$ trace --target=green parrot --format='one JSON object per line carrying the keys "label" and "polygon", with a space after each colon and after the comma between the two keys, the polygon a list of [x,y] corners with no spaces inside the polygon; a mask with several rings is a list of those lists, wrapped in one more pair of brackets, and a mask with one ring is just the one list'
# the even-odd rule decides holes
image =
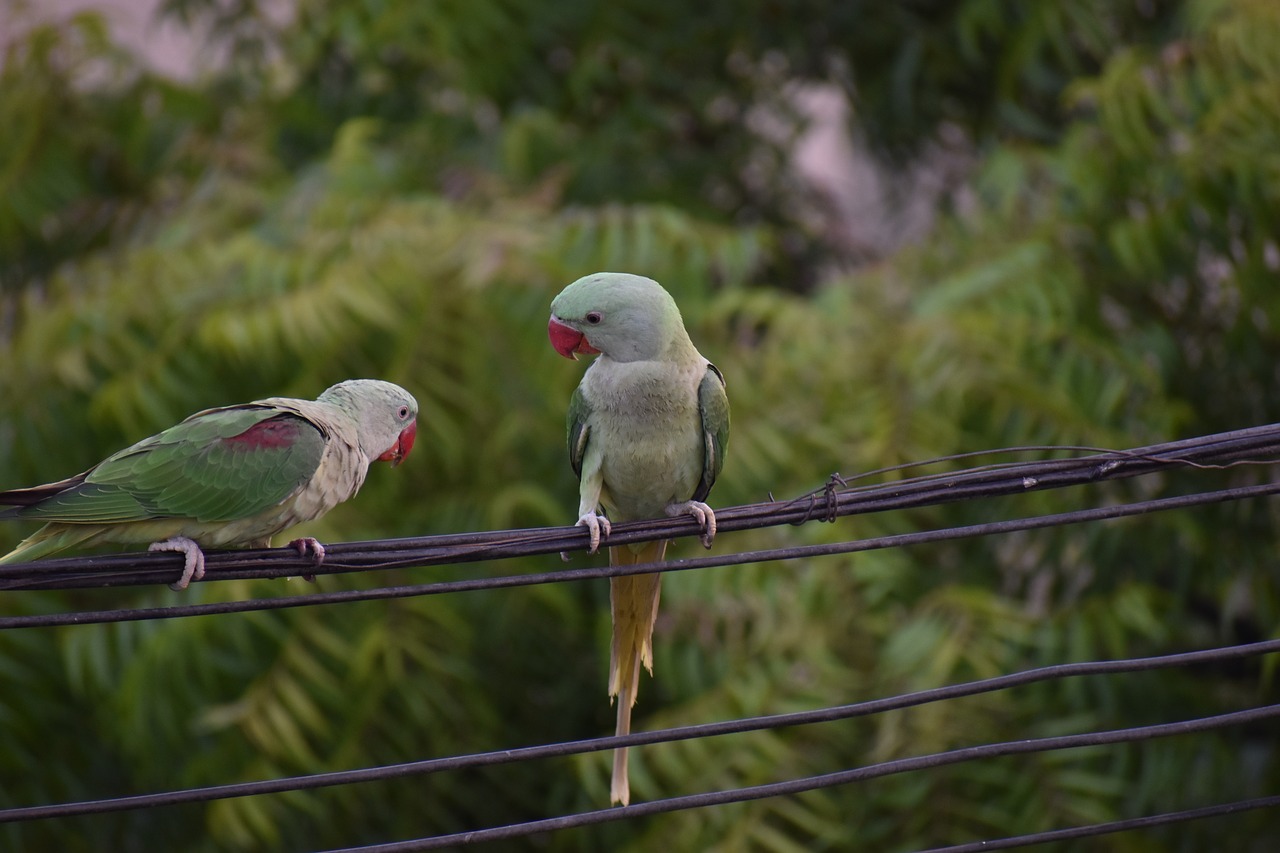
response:
{"label": "green parrot", "polygon": [[[417,401],[406,390],[385,381],[359,379],[334,384],[314,401],[276,397],[198,412],[178,424],[117,453],[82,474],[44,486],[0,492],[0,517],[42,521],[47,523],[0,560],[0,564],[32,560],[73,547],[107,543],[138,544],[151,541],[149,551],[179,551],[185,555],[184,573],[173,589],[182,589],[205,574],[202,547],[270,547],[271,536],[293,525],[318,518],[357,493],[373,460],[398,463],[411,451],[416,435]],[[289,543],[318,564],[324,560],[324,547],[312,537]]]}
{"label": "green parrot", "polygon": [[[585,373],[572,398],[568,414],[568,448],[572,466],[580,481],[579,525],[588,527],[592,554],[610,533],[610,522],[693,515],[702,527],[702,543],[709,548],[716,533],[715,513],[704,501],[721,470],[729,432],[729,408],[722,374],[692,345],[675,302],[665,289],[652,279],[624,273],[597,273],[583,277],[564,289],[552,302],[548,333],[555,350],[569,359],[581,354],[600,354]],[[641,663],[652,673],[652,633],[658,611],[660,574],[611,578],[612,643],[608,694],[617,700],[617,735],[630,733],[631,709],[636,700]],[[611,565],[662,561],[668,541],[609,547]],[[627,805],[630,799],[626,748],[615,750],[611,790],[611,801]]]}

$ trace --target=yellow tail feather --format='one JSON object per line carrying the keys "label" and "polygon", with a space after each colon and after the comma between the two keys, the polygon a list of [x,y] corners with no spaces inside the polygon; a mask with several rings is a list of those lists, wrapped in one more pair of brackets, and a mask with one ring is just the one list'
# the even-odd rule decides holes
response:
{"label": "yellow tail feather", "polygon": [[[617,700],[617,736],[630,733],[631,709],[637,699],[639,672],[642,664],[652,675],[653,660],[651,638],[658,611],[661,575],[655,573],[611,578],[611,604],[613,627],[609,681],[609,694]],[[610,565],[630,565],[663,560],[667,544],[666,540],[644,544],[633,551],[631,546],[610,547]],[[630,800],[626,748],[615,749],[610,801],[627,805]]]}

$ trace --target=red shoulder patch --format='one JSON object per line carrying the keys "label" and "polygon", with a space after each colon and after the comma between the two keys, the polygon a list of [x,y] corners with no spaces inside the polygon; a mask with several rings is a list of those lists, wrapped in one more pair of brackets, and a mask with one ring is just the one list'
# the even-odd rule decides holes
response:
{"label": "red shoulder patch", "polygon": [[222,440],[230,447],[244,450],[281,449],[292,447],[297,441],[300,435],[301,425],[294,417],[276,417],[258,423],[241,433]]}

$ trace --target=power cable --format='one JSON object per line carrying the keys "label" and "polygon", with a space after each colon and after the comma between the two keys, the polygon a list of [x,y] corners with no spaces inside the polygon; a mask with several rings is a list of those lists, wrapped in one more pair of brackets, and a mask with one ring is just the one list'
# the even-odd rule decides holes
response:
{"label": "power cable", "polygon": [[[820,709],[708,723],[652,731],[425,760],[378,767],[72,803],[0,809],[0,823],[85,815],[336,786],[565,756],[613,749],[830,722],[872,715],[1065,678],[1108,675],[1213,664],[1280,652],[1280,639],[1235,646],[1141,658],[1059,664],[968,682],[851,704]],[[1087,740],[1089,734],[1072,736]]]}

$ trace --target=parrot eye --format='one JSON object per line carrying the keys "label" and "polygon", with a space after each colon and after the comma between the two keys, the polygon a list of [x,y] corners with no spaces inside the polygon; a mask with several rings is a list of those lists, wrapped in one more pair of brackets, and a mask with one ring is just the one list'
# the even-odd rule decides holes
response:
{"label": "parrot eye", "polygon": [[401,406],[398,411],[398,417],[402,420],[407,419],[409,415],[409,406]]}
{"label": "parrot eye", "polygon": [[585,320],[590,325],[597,325],[602,321],[603,317],[602,313],[597,311],[586,313]]}

